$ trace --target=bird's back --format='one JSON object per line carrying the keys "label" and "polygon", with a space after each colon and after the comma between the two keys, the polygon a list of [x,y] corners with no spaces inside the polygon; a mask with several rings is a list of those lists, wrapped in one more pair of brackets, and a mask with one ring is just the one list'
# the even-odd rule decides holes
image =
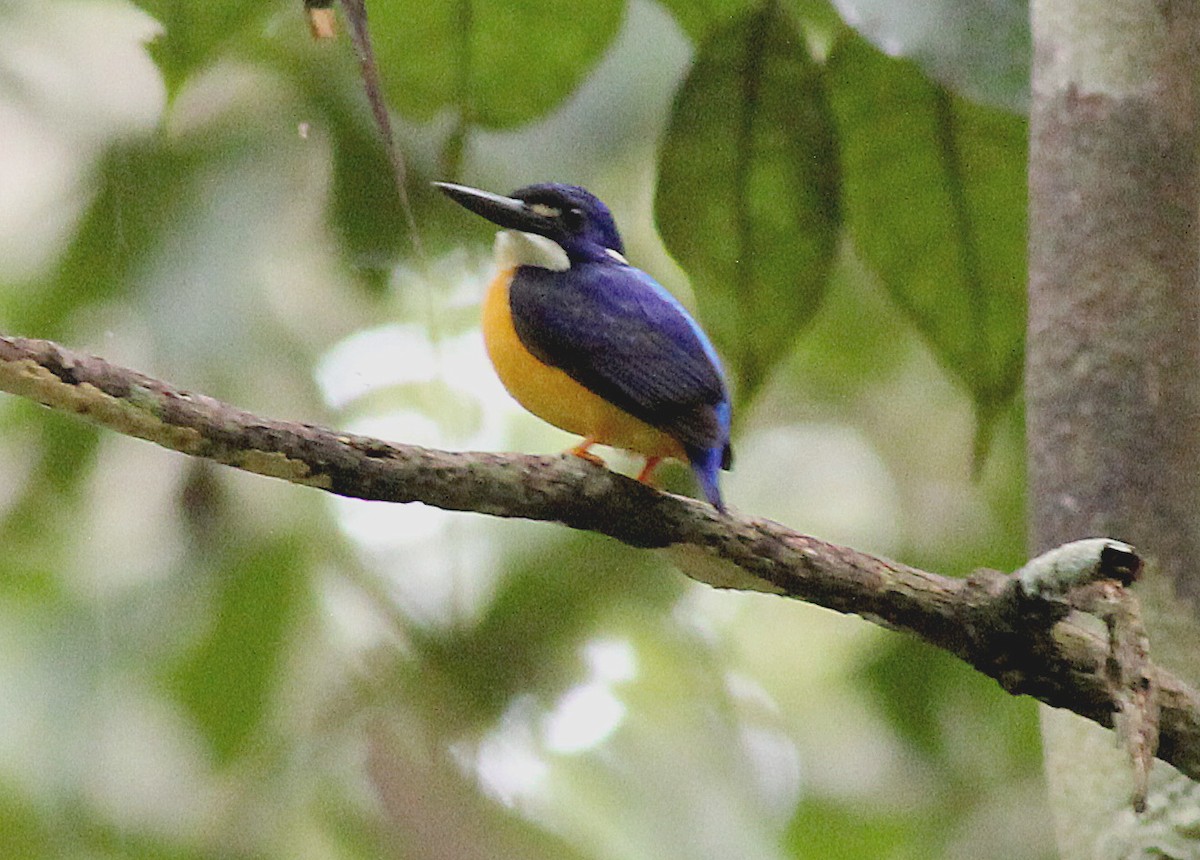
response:
{"label": "bird's back", "polygon": [[641,270],[614,260],[579,263],[562,272],[533,267],[517,268],[510,287],[510,303],[515,332],[528,350],[542,362],[561,369],[582,385],[642,421],[668,433],[689,453],[718,448],[724,461],[728,438],[728,394],[714,350],[695,322],[666,291]]}

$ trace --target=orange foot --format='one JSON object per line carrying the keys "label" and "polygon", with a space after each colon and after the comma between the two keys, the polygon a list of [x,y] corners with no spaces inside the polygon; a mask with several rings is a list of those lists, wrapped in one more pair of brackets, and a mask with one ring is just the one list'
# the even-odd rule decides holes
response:
{"label": "orange foot", "polygon": [[570,449],[568,453],[594,464],[602,467],[606,466],[605,462],[597,455],[590,452],[590,447],[596,443],[595,439],[588,437],[578,445]]}
{"label": "orange foot", "polygon": [[637,477],[638,481],[654,487],[653,477],[653,473],[663,458],[659,457],[647,457],[645,465]]}

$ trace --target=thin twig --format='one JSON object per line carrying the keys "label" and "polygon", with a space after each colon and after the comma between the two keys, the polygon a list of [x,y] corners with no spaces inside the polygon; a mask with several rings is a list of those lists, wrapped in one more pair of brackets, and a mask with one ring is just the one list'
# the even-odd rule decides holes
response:
{"label": "thin twig", "polygon": [[366,96],[391,165],[395,187],[408,229],[414,251],[418,259],[424,260],[426,256],[408,191],[408,183],[406,162],[395,137],[383,92],[381,81],[370,35],[365,0],[340,0],[354,47],[359,60],[360,71]]}

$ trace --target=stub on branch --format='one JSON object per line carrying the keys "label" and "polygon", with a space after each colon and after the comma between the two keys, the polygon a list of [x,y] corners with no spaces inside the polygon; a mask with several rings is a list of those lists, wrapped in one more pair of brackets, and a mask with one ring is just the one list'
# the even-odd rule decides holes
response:
{"label": "stub on branch", "polygon": [[1149,655],[1149,644],[1137,597],[1128,587],[1141,575],[1142,561],[1133,546],[1107,538],[1092,538],[1065,544],[1033,559],[1015,574],[1025,595],[1031,598],[1065,598],[1071,606],[1104,620],[1108,633],[1109,650],[1104,669],[1105,679],[1118,708],[1114,721],[1118,736],[1128,752],[1133,769],[1134,789],[1131,801],[1135,812],[1144,812],[1149,776],[1158,747],[1160,720],[1156,683]]}
{"label": "stub on branch", "polygon": [[1133,547],[1123,542],[1108,538],[1089,538],[1068,543],[1048,551],[1031,560],[1014,574],[1019,579],[1023,593],[1029,597],[1062,597],[1077,589],[1095,582],[1109,580],[1128,585],[1136,581],[1141,574],[1142,560]]}

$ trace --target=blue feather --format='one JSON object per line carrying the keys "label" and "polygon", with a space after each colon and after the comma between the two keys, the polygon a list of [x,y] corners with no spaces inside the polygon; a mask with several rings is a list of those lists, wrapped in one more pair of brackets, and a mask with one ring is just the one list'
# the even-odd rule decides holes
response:
{"label": "blue feather", "polygon": [[684,308],[644,272],[612,260],[579,264],[562,273],[529,266],[519,268],[509,288],[514,327],[524,346],[545,363],[561,369],[585,387],[638,418],[671,434],[690,452],[716,448],[721,460],[729,439],[729,402],[724,378],[713,349]]}
{"label": "blue feather", "polygon": [[508,289],[512,324],[523,347],[543,363],[562,370],[580,385],[632,416],[666,433],[680,443],[707,499],[719,510],[725,511],[718,483],[719,471],[731,467],[731,405],[721,363],[709,339],[679,301],[644,272],[629,265],[623,258],[623,244],[609,209],[596,197],[578,186],[550,183],[525,186],[508,197],[449,183],[435,183],[454,200],[503,227],[547,238],[561,247],[567,266],[544,268],[532,261],[520,261]]}
{"label": "blue feather", "polygon": [[622,261],[623,245],[609,212],[602,202],[578,186],[530,186],[513,194],[526,202],[560,206],[564,197],[587,216],[581,230],[549,234],[563,249],[572,265],[564,272],[529,266],[519,268],[509,289],[514,326],[525,347],[545,363],[560,368],[581,384],[640,419],[671,434],[682,443],[704,495],[719,510],[725,510],[719,488],[719,471],[731,467],[730,425],[731,407],[722,367],[711,341],[679,301],[646,273]]}

